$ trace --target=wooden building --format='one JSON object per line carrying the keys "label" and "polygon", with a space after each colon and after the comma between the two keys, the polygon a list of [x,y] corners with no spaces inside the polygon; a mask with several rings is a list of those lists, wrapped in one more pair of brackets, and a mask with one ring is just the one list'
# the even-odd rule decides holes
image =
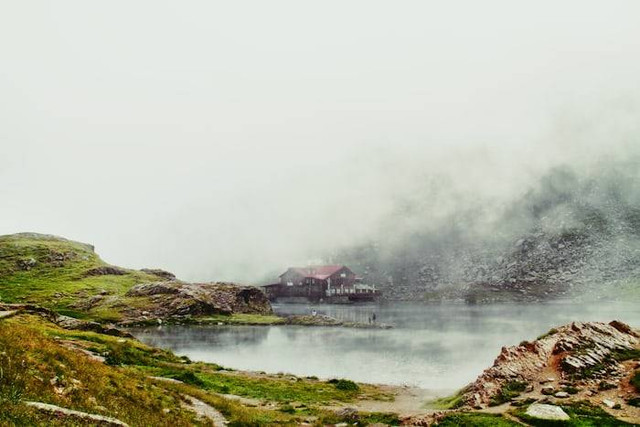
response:
{"label": "wooden building", "polygon": [[379,294],[375,287],[363,284],[361,279],[354,272],[344,265],[318,265],[320,266],[292,267],[279,276],[280,282],[264,286],[267,296],[272,300],[297,300],[301,299],[310,301],[339,302],[368,301],[374,300]]}

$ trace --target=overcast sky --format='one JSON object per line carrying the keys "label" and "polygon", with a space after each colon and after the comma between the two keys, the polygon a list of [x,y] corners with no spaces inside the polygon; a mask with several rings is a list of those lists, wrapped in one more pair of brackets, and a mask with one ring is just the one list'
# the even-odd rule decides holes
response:
{"label": "overcast sky", "polygon": [[0,1],[0,234],[28,231],[51,233],[94,244],[104,260],[128,267],[164,267],[189,280],[255,280],[268,271],[308,262],[331,249],[369,237],[402,197],[430,176],[446,176],[463,192],[500,197],[524,190],[531,178],[550,165],[606,154],[637,131],[640,84],[640,3],[636,1],[337,1]]}

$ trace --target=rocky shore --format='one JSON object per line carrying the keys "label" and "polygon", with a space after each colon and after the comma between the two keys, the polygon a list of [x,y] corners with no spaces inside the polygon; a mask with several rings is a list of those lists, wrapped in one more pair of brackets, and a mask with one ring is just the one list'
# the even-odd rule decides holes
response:
{"label": "rocky shore", "polygon": [[364,323],[358,322],[342,321],[332,317],[324,315],[292,315],[285,317],[285,323],[290,325],[313,326],[334,326],[354,328],[365,329],[390,329],[394,326],[382,323]]}
{"label": "rocky shore", "polygon": [[517,389],[522,387],[525,394],[551,396],[558,398],[566,398],[573,396],[584,398],[592,398],[608,390],[607,396],[612,394],[611,390],[616,390],[616,403],[622,406],[633,394],[628,385],[637,363],[630,360],[640,356],[640,340],[637,334],[627,325],[617,321],[613,321],[608,324],[596,322],[575,322],[553,330],[546,335],[532,342],[524,342],[514,347],[504,347],[492,366],[483,372],[476,381],[466,388],[462,398],[463,404],[479,409],[510,401],[505,388]]}
{"label": "rocky shore", "polygon": [[[491,367],[487,369],[472,383],[453,396],[439,402],[456,413],[499,414],[526,424],[528,420],[534,420],[533,425],[543,425],[537,420],[558,421],[575,421],[570,414],[589,412],[608,419],[604,425],[629,425],[640,422],[640,339],[637,331],[620,321],[613,321],[607,324],[598,322],[576,322],[553,329],[532,342],[523,342],[517,346],[503,348]],[[430,425],[452,417],[452,412],[444,411],[404,420],[407,425]],[[594,424],[566,424],[571,425],[601,425],[593,420]]]}
{"label": "rocky shore", "polygon": [[264,293],[255,287],[237,285],[230,283],[188,283],[176,280],[147,283],[134,286],[126,293],[126,297],[145,297],[149,303],[142,308],[136,307],[128,307],[123,310],[128,319],[137,320],[162,319],[163,320],[180,319],[186,316],[194,317],[220,314],[225,315],[236,313],[246,313],[267,315],[272,313],[272,308]]}

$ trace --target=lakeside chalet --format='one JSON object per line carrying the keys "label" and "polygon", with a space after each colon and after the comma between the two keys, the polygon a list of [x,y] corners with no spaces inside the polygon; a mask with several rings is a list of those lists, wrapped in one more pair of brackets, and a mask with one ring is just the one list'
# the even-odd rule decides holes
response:
{"label": "lakeside chalet", "polygon": [[344,265],[318,265],[320,266],[292,267],[279,276],[280,282],[264,286],[265,292],[268,298],[273,301],[304,301],[338,303],[345,303],[361,301],[373,301],[380,295],[374,286],[362,284],[362,278],[358,277],[354,272]]}

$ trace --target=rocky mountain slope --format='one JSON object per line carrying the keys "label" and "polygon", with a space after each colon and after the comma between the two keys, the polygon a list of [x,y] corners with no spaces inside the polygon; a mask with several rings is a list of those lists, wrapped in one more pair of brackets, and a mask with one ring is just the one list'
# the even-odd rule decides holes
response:
{"label": "rocky mountain slope", "polygon": [[418,194],[384,225],[384,232],[370,241],[333,254],[330,258],[349,265],[369,282],[378,284],[389,299],[459,298],[471,301],[520,300],[539,300],[572,296],[623,298],[640,295],[640,186],[640,169],[636,160],[624,162],[608,163],[592,171],[580,171],[565,167],[551,170],[525,193],[506,204],[492,205],[489,200],[481,203],[461,202],[459,208],[445,218],[435,217],[434,208],[439,202],[437,194]]}
{"label": "rocky mountain slope", "polygon": [[180,281],[171,273],[156,269],[132,270],[106,264],[94,251],[93,246],[54,236],[31,233],[0,236],[0,302],[37,304],[77,318],[91,319],[103,322],[122,322],[179,319],[184,320],[194,316],[241,313],[271,314],[271,306],[262,292],[257,288],[224,283],[193,284]]}

